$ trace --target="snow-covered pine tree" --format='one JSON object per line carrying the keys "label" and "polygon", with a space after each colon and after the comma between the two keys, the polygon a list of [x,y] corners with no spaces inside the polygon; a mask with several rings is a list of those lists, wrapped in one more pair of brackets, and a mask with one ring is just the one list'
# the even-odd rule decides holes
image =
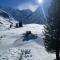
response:
{"label": "snow-covered pine tree", "polygon": [[45,31],[44,35],[45,35],[44,39],[46,50],[49,52],[55,52],[56,54],[56,60],[60,60],[59,58],[60,46],[60,0],[52,0],[52,2],[50,8],[48,10],[48,16],[49,14],[47,24],[45,26]]}

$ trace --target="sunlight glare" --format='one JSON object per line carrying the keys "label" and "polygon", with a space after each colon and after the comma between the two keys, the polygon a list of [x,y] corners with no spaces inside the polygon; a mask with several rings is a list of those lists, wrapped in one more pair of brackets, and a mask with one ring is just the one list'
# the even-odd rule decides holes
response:
{"label": "sunlight glare", "polygon": [[38,3],[41,4],[43,3],[43,0],[38,0]]}

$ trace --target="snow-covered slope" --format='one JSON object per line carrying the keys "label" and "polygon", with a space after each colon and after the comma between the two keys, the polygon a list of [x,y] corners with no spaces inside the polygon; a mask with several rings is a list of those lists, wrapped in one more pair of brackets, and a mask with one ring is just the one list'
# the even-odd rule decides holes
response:
{"label": "snow-covered slope", "polygon": [[1,15],[0,17],[0,29],[5,28],[3,27],[8,27],[10,23],[6,20],[10,20],[8,19],[4,19]]}
{"label": "snow-covered slope", "polygon": [[[0,60],[20,60],[18,59],[23,60],[52,60],[56,57],[55,56],[54,54],[47,53],[44,47],[43,38],[42,40],[43,36],[43,33],[42,33],[44,29],[43,26],[44,25],[34,24],[26,24],[28,25],[24,25],[24,26],[20,28],[12,29],[4,31],[0,31],[0,53],[1,51],[0,56]],[[23,41],[24,37],[23,36],[26,31],[31,31],[33,34],[39,36],[35,39],[31,39],[28,41]]]}
{"label": "snow-covered slope", "polygon": [[3,30],[10,27],[10,24],[16,25],[15,24],[18,22],[16,21],[11,17],[8,15],[9,14],[5,12],[0,10],[0,30]]}

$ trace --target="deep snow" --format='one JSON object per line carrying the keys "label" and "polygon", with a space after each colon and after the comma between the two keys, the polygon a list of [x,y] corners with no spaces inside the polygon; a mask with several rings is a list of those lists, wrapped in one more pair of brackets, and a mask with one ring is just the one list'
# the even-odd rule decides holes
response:
{"label": "deep snow", "polygon": [[[47,53],[44,47],[43,38],[42,40],[43,36],[43,29],[44,31],[43,25],[35,24],[26,24],[28,25],[24,25],[24,26],[20,28],[16,28],[3,31],[0,31],[0,60],[19,60],[20,57],[21,59],[22,60],[51,60],[55,59],[55,54],[53,54]],[[23,34],[27,31],[31,31],[32,33],[37,35],[38,36],[37,39],[31,39],[28,41],[24,41],[23,43],[23,37],[24,39]],[[24,53],[27,51],[31,53],[26,53],[28,54]]]}

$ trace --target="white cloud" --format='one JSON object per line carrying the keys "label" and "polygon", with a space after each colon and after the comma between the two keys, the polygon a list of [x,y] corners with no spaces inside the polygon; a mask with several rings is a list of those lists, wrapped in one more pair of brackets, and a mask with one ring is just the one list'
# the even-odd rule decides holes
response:
{"label": "white cloud", "polygon": [[34,12],[38,7],[38,5],[35,5],[30,3],[27,3],[23,4],[16,7],[21,10],[25,9],[29,9],[33,11]]}

